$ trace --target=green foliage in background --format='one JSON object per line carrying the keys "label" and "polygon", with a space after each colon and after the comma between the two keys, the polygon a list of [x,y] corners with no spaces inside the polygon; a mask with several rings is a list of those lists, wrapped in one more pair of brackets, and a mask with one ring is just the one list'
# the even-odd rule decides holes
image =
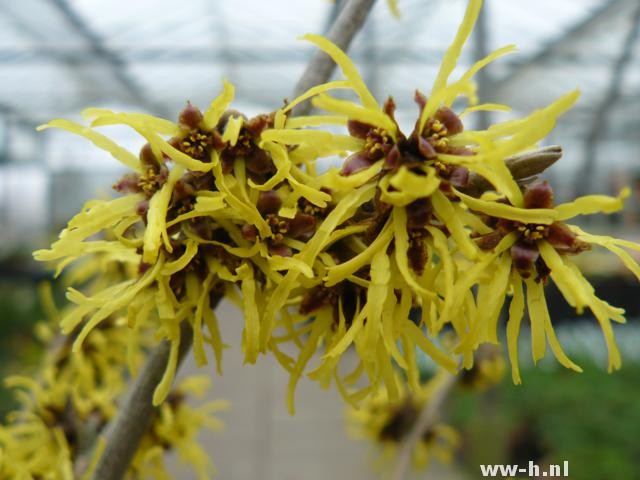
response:
{"label": "green foliage in background", "polygon": [[[35,337],[33,331],[36,323],[45,319],[38,297],[35,281],[0,280],[0,380],[11,374],[31,374],[41,357],[42,347]],[[4,419],[5,415],[16,406],[13,400],[13,395],[4,387],[4,382],[0,382],[0,418]]]}
{"label": "green foliage in background", "polygon": [[450,411],[453,422],[463,434],[464,446],[462,450],[463,462],[474,479],[479,475],[479,464],[503,463],[512,464],[527,464],[530,459],[540,465],[569,463],[570,478],[585,480],[619,479],[640,480],[640,443],[638,437],[640,422],[640,366],[627,362],[620,371],[610,375],[589,360],[577,358],[578,363],[584,367],[584,373],[578,375],[563,369],[529,369],[523,372],[523,386],[514,386],[507,378],[499,387],[480,396],[472,392],[463,392],[453,396]]}

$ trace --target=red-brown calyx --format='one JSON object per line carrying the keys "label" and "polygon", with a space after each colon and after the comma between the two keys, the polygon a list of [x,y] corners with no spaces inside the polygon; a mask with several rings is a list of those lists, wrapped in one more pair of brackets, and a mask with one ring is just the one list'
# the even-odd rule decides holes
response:
{"label": "red-brown calyx", "polygon": [[228,145],[221,153],[221,158],[224,172],[227,173],[233,169],[233,163],[236,158],[240,158],[244,160],[249,176],[258,183],[262,183],[272,176],[276,169],[269,153],[258,146],[261,133],[266,129],[273,126],[273,114],[264,114],[245,121],[242,126],[235,146]]}
{"label": "red-brown calyx", "polygon": [[366,289],[347,280],[346,280],[330,287],[322,285],[313,288],[305,293],[303,297],[299,308],[299,312],[304,315],[311,314],[325,307],[331,307],[334,321],[333,325],[334,329],[339,323],[339,309],[342,308],[342,313],[344,317],[347,329],[351,324],[357,313],[358,305],[364,305],[366,302]]}
{"label": "red-brown calyx", "polygon": [[220,134],[216,129],[209,131],[204,129],[202,123],[203,115],[199,109],[188,102],[186,106],[179,115],[178,123],[185,134],[169,139],[169,143],[178,150],[195,159],[206,163],[211,161],[211,156],[214,150],[219,151],[225,146]]}
{"label": "red-brown calyx", "polygon": [[[355,153],[345,159],[341,172],[342,175],[348,176],[369,167],[379,160],[388,157],[397,146],[393,138],[388,132],[381,128],[355,120],[349,120],[347,126],[351,136],[364,140],[365,144],[363,150]],[[394,116],[395,106],[393,99],[389,97],[383,107],[383,111],[395,122]]]}
{"label": "red-brown calyx", "polygon": [[[496,229],[492,232],[475,238],[479,247],[484,250],[492,250],[503,237],[512,232],[518,233],[519,237],[511,249],[513,266],[523,278],[529,278],[535,269],[536,275],[536,281],[545,281],[550,271],[540,255],[538,247],[538,242],[545,239],[558,253],[566,255],[575,255],[591,248],[589,244],[577,238],[576,234],[565,224],[557,221],[550,224],[523,223],[517,221],[502,219],[493,219]],[[553,191],[550,185],[545,181],[528,186],[524,191],[524,208],[531,209],[552,209],[554,205],[553,197]]]}
{"label": "red-brown calyx", "polygon": [[[287,218],[277,215],[283,202],[278,194],[275,190],[265,191],[260,193],[256,207],[266,221],[270,228],[271,232],[271,236],[265,239],[269,250],[272,255],[287,256],[293,255],[292,249],[285,244],[285,238],[290,238],[295,240],[306,241],[310,239],[315,232],[317,221],[317,215],[320,215],[323,209],[319,209],[315,210],[315,214],[306,213],[302,211],[297,212],[293,218]],[[251,241],[256,241],[259,235],[258,229],[252,224],[246,224],[241,227],[241,231],[244,237]]]}

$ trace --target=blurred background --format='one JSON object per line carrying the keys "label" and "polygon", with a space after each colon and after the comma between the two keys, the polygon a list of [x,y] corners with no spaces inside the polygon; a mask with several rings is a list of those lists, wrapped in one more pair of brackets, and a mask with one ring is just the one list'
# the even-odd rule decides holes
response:
{"label": "blurred background", "polygon": [[[111,185],[123,173],[118,163],[81,139],[60,131],[35,132],[35,126],[57,117],[79,119],[79,111],[89,106],[142,111],[174,119],[187,100],[203,108],[219,93],[223,77],[236,85],[235,107],[249,115],[277,108],[290,94],[313,49],[296,38],[307,32],[325,32],[341,6],[341,1],[161,0],[108,1],[104,0],[2,0],[0,6],[0,373],[25,372],[38,362],[40,349],[31,332],[32,325],[43,318],[35,287],[50,274],[31,261],[31,250],[44,247],[88,198],[111,195]],[[583,91],[578,105],[562,119],[545,144],[562,144],[565,157],[546,174],[561,201],[587,192],[614,194],[625,184],[634,191],[623,213],[589,222],[590,229],[640,241],[640,3],[636,0],[486,0],[481,18],[462,56],[459,72],[493,49],[515,42],[520,51],[495,63],[478,78],[481,101],[511,104],[513,113],[476,116],[477,126],[521,115],[545,105],[575,87]],[[508,382],[482,397],[461,393],[449,407],[449,416],[463,434],[463,448],[453,469],[438,471],[429,478],[477,478],[478,463],[505,462],[515,458],[570,461],[576,479],[640,479],[640,447],[636,441],[640,420],[640,312],[637,281],[625,273],[617,260],[598,251],[580,257],[601,297],[627,309],[630,322],[618,333],[625,362],[623,372],[607,377],[604,347],[600,332],[588,316],[579,320],[553,291],[549,300],[560,337],[569,353],[585,363],[586,373],[578,377],[547,361],[538,370],[524,369],[525,385],[515,388]],[[242,370],[239,352],[230,352],[226,376],[217,381],[216,395],[232,399],[235,409],[226,416],[227,434],[206,440],[224,479],[373,478],[369,465],[376,451],[346,439],[341,404],[334,392],[320,392],[315,385],[302,384],[297,418],[289,419],[284,409],[284,375],[270,362]],[[466,0],[398,0],[402,18],[393,19],[385,2],[379,0],[349,51],[378,100],[394,95],[401,125],[410,126],[415,118],[414,89],[428,92],[438,66],[464,12]],[[127,130],[105,129],[117,142],[137,153],[142,141]],[[1,391],[0,413],[11,408],[11,396]],[[223,306],[229,318],[239,314]]]}

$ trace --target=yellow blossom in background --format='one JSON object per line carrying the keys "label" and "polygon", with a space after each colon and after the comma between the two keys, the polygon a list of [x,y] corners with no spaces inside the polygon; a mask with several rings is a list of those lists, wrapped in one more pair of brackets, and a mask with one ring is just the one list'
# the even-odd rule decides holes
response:
{"label": "yellow blossom in background", "polygon": [[[593,288],[570,258],[596,245],[603,246],[618,256],[627,268],[640,280],[640,266],[623,247],[638,251],[640,244],[604,236],[591,235],[565,221],[577,216],[598,213],[612,213],[622,209],[624,198],[630,193],[626,188],[618,198],[599,195],[585,196],[564,204],[554,205],[553,190],[546,181],[525,187],[522,207],[494,200],[476,199],[460,193],[461,200],[472,210],[484,215],[487,230],[474,239],[486,253],[484,264],[488,269],[477,266],[467,272],[456,287],[455,292],[463,292],[478,283],[478,299],[484,315],[476,317],[457,349],[467,355],[483,342],[498,343],[498,315],[507,293],[512,295],[506,332],[514,383],[521,383],[518,365],[518,340],[522,318],[526,304],[531,326],[531,336],[533,360],[537,361],[544,357],[547,343],[560,363],[566,367],[578,371],[582,370],[566,356],[557,340],[547,308],[543,286],[551,278],[568,303],[580,313],[589,308],[602,328],[609,353],[609,370],[620,368],[621,358],[614,339],[611,321],[624,322],[624,310],[610,305],[596,296]],[[450,310],[447,315],[456,316],[455,310]]]}
{"label": "yellow blossom in background", "polygon": [[[354,438],[371,442],[380,453],[375,463],[376,468],[383,469],[394,461],[399,446],[411,432],[421,412],[441,385],[445,374],[438,374],[416,389],[408,390],[403,388],[397,401],[392,401],[384,394],[366,399],[358,409],[350,408],[347,412],[348,431]],[[412,458],[413,466],[418,469],[425,469],[433,459],[443,464],[450,464],[461,441],[458,431],[443,423],[437,423],[425,432],[414,450]]]}
{"label": "yellow blossom in background", "polygon": [[500,347],[485,343],[475,353],[473,363],[470,367],[462,370],[459,375],[459,385],[481,392],[500,383],[505,378],[506,366],[505,355]]}
{"label": "yellow blossom in background", "polygon": [[[54,302],[50,285],[45,283],[41,289],[41,301],[50,318],[39,325],[38,333],[49,348],[37,377],[13,376],[5,379],[5,384],[14,390],[20,408],[9,415],[5,424],[0,426],[0,478],[25,479],[49,478],[56,480],[88,479],[102,451],[103,444],[99,436],[114,417],[130,380],[135,378],[148,350],[155,345],[153,328],[147,320],[139,322],[133,328],[127,327],[127,318],[110,316],[89,332],[80,349],[73,351],[71,346],[82,328],[82,323],[67,336],[59,337],[57,324],[73,306],[58,310]],[[197,470],[200,479],[210,478],[215,469],[198,444],[196,436],[202,426],[218,431],[222,425],[213,414],[228,407],[226,401],[214,400],[197,407],[188,406],[187,400],[191,395],[202,396],[210,382],[207,378],[189,377],[171,392],[171,398],[153,424],[154,431],[148,434],[136,455],[137,462],[131,465],[130,476],[136,479],[141,470],[156,478],[166,478],[166,473],[158,473],[164,454],[174,449]],[[85,282],[88,291],[100,291],[111,283],[121,281],[132,273],[116,266],[107,254],[93,257],[73,266],[61,279],[65,283],[72,280]]]}
{"label": "yellow blossom in background", "polygon": [[191,376],[179,383],[162,405],[149,431],[142,440],[129,469],[128,478],[171,478],[164,464],[164,455],[166,451],[175,450],[181,462],[189,465],[196,472],[198,480],[208,480],[216,471],[209,455],[198,442],[197,436],[203,427],[217,432],[223,430],[223,423],[213,414],[229,409],[229,402],[222,400],[212,400],[195,407],[189,404],[187,397],[202,398],[211,383],[207,377]]}

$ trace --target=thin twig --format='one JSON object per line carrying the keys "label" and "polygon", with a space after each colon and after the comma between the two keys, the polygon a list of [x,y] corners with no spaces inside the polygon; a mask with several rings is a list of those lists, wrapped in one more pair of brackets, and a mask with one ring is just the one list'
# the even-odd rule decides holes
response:
{"label": "thin twig", "polygon": [[416,447],[425,433],[436,424],[444,403],[453,389],[459,377],[448,373],[443,379],[433,395],[426,404],[412,430],[400,445],[392,478],[394,480],[404,480],[410,468],[413,453]]}
{"label": "thin twig", "polygon": [[[330,40],[344,51],[346,51],[356,33],[360,30],[366,19],[369,12],[376,0],[349,0],[341,10],[326,36]],[[315,86],[327,82],[335,69],[336,65],[330,57],[321,51],[317,51],[312,58],[295,88],[294,98]],[[311,109],[311,104],[308,100],[293,108],[293,115],[307,115]]]}
{"label": "thin twig", "polygon": [[[118,480],[123,478],[143,436],[148,430],[157,411],[157,407],[153,406],[152,401],[153,394],[165,371],[169,357],[170,349],[170,343],[165,340],[150,353],[147,361],[133,385],[128,397],[120,409],[118,414],[108,430],[106,447],[100,458],[91,480]],[[192,345],[193,331],[188,322],[183,321],[180,330],[180,344],[178,362],[178,366]]]}
{"label": "thin twig", "polygon": [[[510,157],[505,159],[505,163],[516,180],[526,183],[527,179],[537,176],[561,158],[562,154],[562,147],[555,145],[546,147],[533,151]],[[471,195],[479,195],[483,192],[493,188],[488,180],[477,174],[471,173],[469,177],[469,185],[465,188],[465,192]]]}

